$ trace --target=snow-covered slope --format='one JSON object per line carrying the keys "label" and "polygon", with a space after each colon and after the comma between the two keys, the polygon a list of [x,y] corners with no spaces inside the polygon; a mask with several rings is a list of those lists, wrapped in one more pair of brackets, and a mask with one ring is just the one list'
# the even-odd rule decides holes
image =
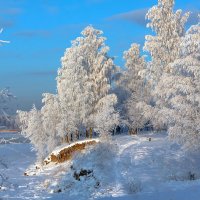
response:
{"label": "snow-covered slope", "polygon": [[[68,199],[88,199],[92,198],[107,199],[133,199],[135,196],[137,199],[168,200],[191,199],[195,200],[200,198],[200,190],[198,193],[198,188],[200,185],[200,181],[196,180],[200,177],[199,170],[200,165],[197,155],[184,154],[177,145],[172,145],[167,139],[167,135],[163,133],[162,134],[133,136],[123,136],[115,137],[112,143],[102,144],[83,155],[77,155],[73,162],[70,170],[65,175],[60,182],[52,184],[55,192],[62,192],[57,195],[57,199],[61,199],[67,195]],[[75,180],[74,175],[76,174],[80,174],[82,170],[92,171],[92,173],[84,176],[80,176],[80,180]]]}
{"label": "snow-covered slope", "polygon": [[101,199],[106,200],[110,199],[123,200],[129,200],[133,199],[142,200],[200,200],[200,180],[197,179],[200,177],[200,160],[197,155],[184,153],[177,145],[173,145],[168,141],[166,133],[154,134],[144,134],[136,136],[117,136],[113,138],[112,142],[100,143],[93,147],[89,147],[85,153],[75,155],[71,161],[53,166],[40,172],[37,176],[22,176],[25,170],[35,159],[35,155],[30,150],[30,144],[14,144],[0,145],[0,159],[2,163],[0,167],[0,174],[3,174],[5,178],[2,189],[0,189],[0,198],[7,199],[51,199],[55,200],[68,199],[68,200],[75,199],[83,200],[94,199]]}

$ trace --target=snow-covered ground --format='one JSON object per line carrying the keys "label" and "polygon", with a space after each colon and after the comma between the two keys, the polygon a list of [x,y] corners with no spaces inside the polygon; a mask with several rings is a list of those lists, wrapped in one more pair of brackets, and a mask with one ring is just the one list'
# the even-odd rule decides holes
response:
{"label": "snow-covered ground", "polygon": [[154,134],[144,134],[137,136],[127,136],[123,135],[114,137],[112,143],[99,144],[94,148],[89,146],[87,151],[82,154],[77,154],[72,161],[40,169],[36,176],[24,176],[24,172],[35,162],[35,154],[31,150],[31,145],[23,139],[19,139],[20,135],[12,133],[0,133],[0,141],[4,138],[8,139],[13,137],[17,138],[16,143],[0,144],[0,200],[12,199],[16,200],[29,199],[54,199],[52,200],[71,199],[97,199],[108,200],[112,199],[121,200],[129,200],[133,199],[142,200],[200,200],[200,180],[197,179],[200,177],[200,160],[197,155],[185,154],[180,149],[178,145],[173,145],[168,141],[166,133]]}
{"label": "snow-covered ground", "polygon": [[[35,162],[35,153],[31,151],[31,147],[30,143],[26,143],[26,139],[22,138],[20,134],[16,133],[0,133],[0,141],[2,142],[0,145],[0,199],[6,200],[9,199],[19,200],[24,199],[33,199],[37,197],[40,192],[37,192],[37,185],[38,187],[42,179],[39,177],[28,177],[24,176],[24,172],[29,165]],[[8,144],[5,144],[5,140],[6,142]],[[15,140],[12,139],[15,138]],[[41,195],[40,198],[41,200]]]}

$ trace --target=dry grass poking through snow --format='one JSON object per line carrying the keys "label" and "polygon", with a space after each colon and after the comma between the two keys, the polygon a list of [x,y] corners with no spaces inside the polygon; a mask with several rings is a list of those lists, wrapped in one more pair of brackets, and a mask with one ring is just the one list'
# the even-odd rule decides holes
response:
{"label": "dry grass poking through snow", "polygon": [[84,141],[80,143],[75,143],[63,149],[58,153],[56,155],[53,153],[50,155],[49,159],[44,161],[46,165],[50,163],[50,162],[61,163],[71,159],[73,155],[75,152],[79,152],[83,150],[88,146],[94,145],[98,142],[96,140],[93,140],[89,141]]}

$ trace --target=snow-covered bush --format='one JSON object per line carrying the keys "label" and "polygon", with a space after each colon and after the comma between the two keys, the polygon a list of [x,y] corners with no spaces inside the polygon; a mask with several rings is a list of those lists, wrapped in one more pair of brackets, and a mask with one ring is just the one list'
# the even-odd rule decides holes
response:
{"label": "snow-covered bush", "polygon": [[[113,141],[109,140],[106,142],[99,142],[95,147],[90,149],[83,155],[76,155],[73,162],[73,167],[76,169],[80,169],[82,168],[87,169],[91,169],[94,171],[94,175],[98,170],[98,172],[99,179],[102,174],[104,174],[102,178],[106,178],[106,174],[112,173],[113,172],[109,170],[112,170],[116,153],[117,151],[116,146],[111,142]],[[101,175],[99,175],[100,172]]]}
{"label": "snow-covered bush", "polygon": [[99,132],[102,139],[105,138],[109,137],[110,132],[114,129],[115,126],[119,124],[119,113],[115,110],[114,106],[117,102],[117,100],[116,95],[110,94],[103,98],[99,101],[95,108],[96,112],[94,116],[94,120],[95,126],[94,130],[97,132]]}
{"label": "snow-covered bush", "polygon": [[131,177],[127,177],[126,182],[124,185],[125,190],[130,194],[132,194],[136,193],[141,192],[142,188],[141,182],[140,181],[135,179]]}
{"label": "snow-covered bush", "polygon": [[67,192],[70,197],[77,197],[77,193],[80,199],[88,199],[98,190],[102,190],[107,188],[111,182],[115,178],[116,172],[114,166],[115,166],[115,162],[117,150],[116,146],[110,141],[105,142],[101,142],[94,147],[89,147],[84,154],[79,154],[75,155],[72,161],[72,165],[60,182],[55,186],[51,186],[54,192]]}
{"label": "snow-covered bush", "polygon": [[162,172],[165,177],[165,179],[169,180],[178,181],[186,181],[190,180],[190,181],[198,179],[200,179],[200,168],[199,170],[200,163],[198,158],[199,156],[199,152],[189,152],[182,151],[182,148],[180,147],[177,149],[173,149],[172,147],[172,154],[167,156],[164,158],[164,162],[162,163],[163,167]]}

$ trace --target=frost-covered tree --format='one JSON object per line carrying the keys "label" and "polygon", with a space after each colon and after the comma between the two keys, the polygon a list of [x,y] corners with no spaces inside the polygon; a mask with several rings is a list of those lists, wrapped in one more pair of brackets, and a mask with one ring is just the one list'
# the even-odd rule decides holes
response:
{"label": "frost-covered tree", "polygon": [[[9,105],[8,104],[16,97],[10,92],[9,88],[6,88],[0,91],[0,125],[3,126],[8,126],[14,128],[16,126],[15,121],[15,119],[14,118],[10,116],[10,112],[11,110]],[[0,45],[4,44],[5,43],[10,43],[9,41],[1,40],[0,41]],[[0,29],[0,35],[3,31],[3,29]]]}
{"label": "frost-covered tree", "polygon": [[177,141],[183,145],[185,149],[196,149],[200,150],[200,22],[199,24],[192,26],[187,32],[184,38],[182,39],[180,47],[181,48],[180,57],[173,62],[170,66],[173,70],[171,74],[166,74],[160,82],[159,87],[159,91],[163,90],[162,97],[170,106],[165,106],[162,111],[163,115],[167,116],[168,123],[170,124],[169,130],[169,134],[171,138]]}
{"label": "frost-covered tree", "polygon": [[42,110],[37,110],[35,106],[29,111],[28,112],[22,111],[17,111],[19,123],[22,135],[29,139],[31,143],[32,143],[37,154],[38,161],[42,161],[48,154],[52,152],[53,149],[61,143],[61,137],[59,134],[59,129],[58,131],[60,120],[60,107],[57,95],[50,94],[48,93],[44,93],[43,96],[42,103],[44,104],[41,109]]}
{"label": "frost-covered tree", "polygon": [[147,27],[151,28],[155,35],[148,35],[144,38],[146,39],[144,49],[146,51],[150,54],[151,58],[150,69],[150,76],[152,80],[153,84],[157,84],[157,82],[161,76],[163,71],[169,71],[168,64],[174,61],[178,57],[180,48],[181,37],[184,36],[185,30],[185,24],[189,16],[189,13],[182,14],[182,10],[174,11],[174,0],[158,0],[158,5],[153,6],[146,15],[146,19],[149,20]]}
{"label": "frost-covered tree", "polygon": [[86,121],[87,127],[95,128],[99,126],[94,120],[95,116],[98,115],[99,104],[107,104],[106,101],[111,101],[109,105],[113,105],[116,103],[116,99],[113,94],[111,96],[110,94],[112,78],[112,73],[117,69],[113,62],[113,58],[108,56],[109,47],[105,45],[106,38],[102,36],[103,32],[95,29],[91,26],[85,28],[85,30],[81,33],[86,37],[82,41],[85,46],[85,54],[82,61],[87,72],[87,85],[89,93],[87,95],[87,116],[89,116]]}
{"label": "frost-covered tree", "polygon": [[[103,32],[95,29],[91,26],[87,26],[82,32],[82,36],[72,41],[72,47],[67,49],[64,55],[61,60],[62,62],[62,66],[59,70],[57,80],[58,95],[61,105],[62,119],[64,119],[63,126],[66,130],[75,129],[71,131],[84,129],[95,128],[99,126],[99,125],[95,119],[96,115],[98,115],[98,110],[99,102],[107,101],[110,94],[109,93],[111,88],[112,72],[115,68],[112,58],[108,56],[109,48],[105,44],[106,38],[102,37]],[[110,101],[116,101],[111,96]],[[104,123],[103,121],[100,123]]]}
{"label": "frost-covered tree", "polygon": [[7,114],[9,109],[9,105],[8,107],[9,102],[13,100],[15,97],[10,91],[9,88],[6,88],[0,91],[0,115],[4,115],[5,117],[9,115]]}
{"label": "frost-covered tree", "polygon": [[79,62],[78,48],[74,41],[73,43],[72,41],[72,47],[67,49],[64,55],[61,60],[62,64],[62,67],[60,68],[58,72],[57,83],[58,97],[60,102],[61,110],[61,121],[59,126],[60,134],[67,135],[68,135],[75,132],[77,127],[81,127],[86,116],[84,105],[84,91],[83,89],[85,84],[86,74],[86,73],[81,65],[81,62]]}
{"label": "frost-covered tree", "polygon": [[16,127],[15,118],[13,115],[14,114],[13,107],[14,109],[14,104],[12,105],[14,99],[15,101],[16,97],[10,92],[9,88],[6,88],[0,91],[0,126],[6,126],[8,128],[14,128]]}
{"label": "frost-covered tree", "polygon": [[41,111],[36,109],[36,108],[34,105],[33,107],[29,112],[21,111],[17,111],[20,122],[20,127],[23,135],[30,140],[34,147],[33,147],[37,154],[38,161],[42,161],[47,155],[47,140],[48,136],[44,130],[43,127]]}
{"label": "frost-covered tree", "polygon": [[119,114],[115,109],[115,107],[114,107],[117,102],[117,98],[116,95],[112,94],[110,94],[100,100],[96,106],[96,112],[94,115],[95,130],[96,131],[100,133],[102,137],[103,138],[107,137],[114,127],[119,124]]}
{"label": "frost-covered tree", "polygon": [[136,132],[138,128],[143,128],[144,124],[146,121],[141,109],[136,105],[140,102],[145,102],[147,103],[149,97],[148,94],[147,83],[142,75],[143,72],[146,68],[145,56],[140,56],[140,46],[137,44],[132,44],[129,50],[124,52],[124,58],[126,62],[125,64],[126,70],[124,71],[120,81],[121,87],[123,87],[126,91],[127,97],[124,103],[123,104],[124,117],[127,122],[129,127],[130,127],[130,131],[135,132]]}
{"label": "frost-covered tree", "polygon": [[42,103],[44,104],[42,108],[41,109],[41,114],[43,130],[44,131],[46,136],[47,136],[46,140],[46,144],[48,153],[52,152],[53,149],[61,143],[61,137],[58,133],[58,125],[60,122],[60,107],[57,95],[46,93],[44,93],[43,96]]}
{"label": "frost-covered tree", "polygon": [[165,77],[166,74],[170,75],[173,70],[171,67],[170,63],[174,62],[178,58],[180,53],[180,49],[181,39],[185,33],[185,24],[189,16],[189,12],[183,15],[181,10],[174,11],[174,0],[158,0],[158,5],[152,7],[148,12],[146,16],[147,19],[151,21],[146,26],[151,28],[155,33],[155,35],[147,35],[146,38],[144,49],[146,51],[150,54],[151,60],[148,64],[148,70],[146,71],[146,75],[148,80],[151,85],[151,97],[152,95],[151,104],[148,105],[146,104],[141,105],[146,116],[148,118],[153,122],[155,128],[160,129],[167,128],[167,121],[164,115],[163,109],[170,106],[166,100],[162,97],[165,87],[160,90],[160,86],[159,85]]}
{"label": "frost-covered tree", "polygon": [[43,106],[41,110],[37,110],[34,105],[32,110],[28,112],[18,111],[19,120],[23,135],[28,138],[34,146],[38,156],[38,159],[41,160],[57,146],[60,144],[62,139],[66,139],[68,142],[78,137],[79,132],[94,128],[96,131],[107,134],[119,120],[119,114],[115,111],[114,106],[117,101],[116,95],[110,93],[112,76],[112,72],[115,68],[112,58],[107,55],[108,47],[104,44],[105,38],[102,37],[102,32],[90,26],[82,31],[82,36],[72,42],[72,47],[67,49],[61,60],[62,62],[62,67],[58,70],[57,85],[58,94],[55,95],[47,93],[43,94]]}

